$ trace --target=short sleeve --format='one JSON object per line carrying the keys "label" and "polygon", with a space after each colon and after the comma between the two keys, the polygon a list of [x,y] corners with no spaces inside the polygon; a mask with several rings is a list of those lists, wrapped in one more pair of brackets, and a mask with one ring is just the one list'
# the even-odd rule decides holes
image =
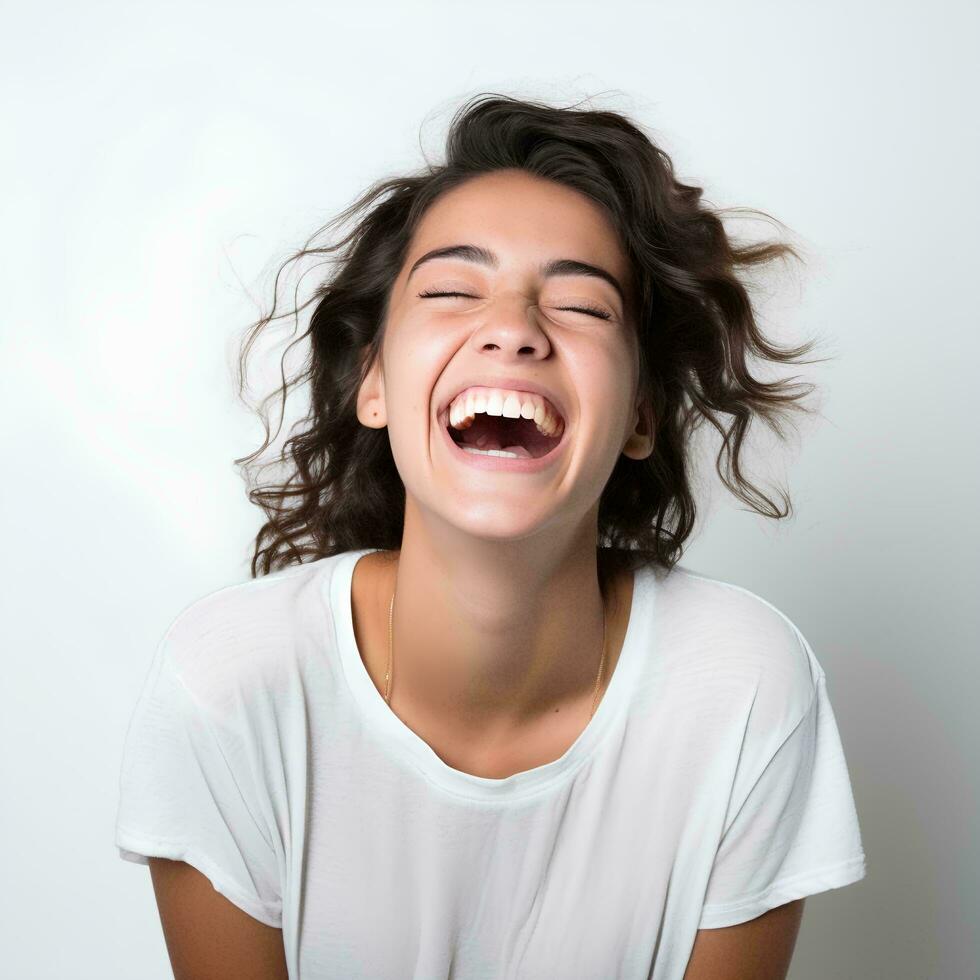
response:
{"label": "short sleeve", "polygon": [[865,876],[866,866],[853,794],[836,721],[827,692],[825,676],[802,635],[797,634],[815,670],[813,695],[805,714],[786,735],[755,777],[750,778],[748,793],[730,821],[718,847],[708,883],[698,928],[718,928],[748,921],[782,904],[858,881]]}
{"label": "short sleeve", "polygon": [[279,863],[273,842],[261,819],[256,786],[247,757],[244,740],[216,722],[199,698],[194,697],[174,668],[165,636],[158,648],[130,721],[123,752],[115,841],[122,859],[148,866],[150,856],[187,862],[206,876],[216,890],[253,917],[270,926],[281,927],[281,897]]}

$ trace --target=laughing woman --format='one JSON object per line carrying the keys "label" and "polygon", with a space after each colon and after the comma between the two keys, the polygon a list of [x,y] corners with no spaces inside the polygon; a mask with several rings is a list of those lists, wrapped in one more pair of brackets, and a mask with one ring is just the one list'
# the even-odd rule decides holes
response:
{"label": "laughing woman", "polygon": [[262,328],[310,308],[308,362],[282,389],[309,382],[310,412],[284,445],[282,482],[250,489],[268,519],[256,538],[250,579],[197,599],[179,614],[161,640],[126,735],[116,839],[122,858],[148,865],[170,956],[178,979],[539,978],[566,980],[774,980],[786,976],[806,896],[857,882],[866,871],[854,800],[823,670],[797,626],[761,596],[678,564],[696,514],[689,478],[692,431],[707,420],[725,436],[717,468],[729,490],[767,517],[788,515],[741,475],[740,444],[755,417],[774,428],[808,389],[753,377],[749,359],[789,364],[812,348],[778,348],[762,336],[740,272],[793,252],[787,244],[737,245],[695,188],[676,179],[669,157],[624,115],[487,96],[471,99],[452,119],[444,164],[375,184],[336,220],[357,219],[335,243],[309,244],[289,260],[322,259],[335,265],[308,304],[266,315],[249,333],[242,361]]}

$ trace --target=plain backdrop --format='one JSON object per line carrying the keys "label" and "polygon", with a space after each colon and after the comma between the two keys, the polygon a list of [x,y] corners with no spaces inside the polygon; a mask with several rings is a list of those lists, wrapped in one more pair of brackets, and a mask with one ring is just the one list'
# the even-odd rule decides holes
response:
{"label": "plain backdrop", "polygon": [[[743,509],[704,465],[700,527],[681,564],[757,591],[797,623],[825,668],[851,775],[870,870],[865,881],[808,899],[790,979],[864,978],[965,980],[977,976],[978,843],[977,590],[978,141],[976,123],[978,7],[966,2],[575,3],[153,4],[110,2],[2,5],[2,340],[3,681],[0,688],[3,872],[0,893],[1,974],[19,980],[157,980],[171,975],[147,869],[120,860],[113,843],[122,740],[157,641],[181,608],[212,590],[248,578],[252,539],[261,523],[233,461],[261,445],[261,424],[235,396],[233,368],[239,336],[268,300],[275,263],[373,180],[439,160],[447,120],[464,99],[484,90],[566,104],[582,99],[632,115],[670,154],[682,180],[702,186],[711,205],[759,207],[786,223],[784,237],[805,250],[806,267],[775,268],[758,310],[769,335],[781,343],[817,336],[827,363],[792,370],[818,385],[817,413],[785,444],[760,440],[749,470],[768,489],[785,481],[796,511],[788,521],[768,521]],[[259,390],[275,381],[279,353],[270,354]]]}

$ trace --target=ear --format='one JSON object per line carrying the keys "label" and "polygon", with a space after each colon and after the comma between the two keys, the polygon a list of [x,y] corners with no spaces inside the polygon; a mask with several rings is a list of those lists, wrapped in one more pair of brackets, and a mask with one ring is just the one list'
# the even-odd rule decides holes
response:
{"label": "ear", "polygon": [[[367,427],[374,428],[384,428],[387,424],[387,419],[383,375],[381,368],[380,357],[376,357],[359,388],[356,409],[358,420]],[[361,367],[370,354],[370,346],[364,346],[361,352]]]}
{"label": "ear", "polygon": [[637,405],[634,411],[634,418],[633,429],[622,450],[623,454],[632,459],[639,460],[645,459],[653,452],[654,444],[654,424],[652,408],[648,400],[642,399]]}

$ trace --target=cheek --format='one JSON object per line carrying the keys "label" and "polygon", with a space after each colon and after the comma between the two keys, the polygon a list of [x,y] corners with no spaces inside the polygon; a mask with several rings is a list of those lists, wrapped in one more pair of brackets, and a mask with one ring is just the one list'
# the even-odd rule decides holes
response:
{"label": "cheek", "polygon": [[440,363],[444,364],[450,355],[464,342],[468,332],[462,329],[458,321],[453,324],[441,321],[438,317],[417,317],[407,319],[399,323],[397,347],[398,353],[398,365],[409,363],[413,364],[413,370],[424,370],[427,364],[430,370],[439,368]]}
{"label": "cheek", "polygon": [[436,392],[446,359],[441,354],[441,349],[410,342],[405,337],[390,345],[386,358],[386,373],[384,382],[387,423],[392,442],[404,447],[416,447],[419,441],[425,441],[430,435],[432,426],[436,421]]}
{"label": "cheek", "polygon": [[632,364],[627,356],[609,356],[608,351],[606,357],[597,356],[593,358],[587,370],[581,375],[582,381],[579,387],[579,397],[583,405],[593,406],[591,424],[600,440],[617,441],[631,422],[632,405],[631,401],[635,383]]}

